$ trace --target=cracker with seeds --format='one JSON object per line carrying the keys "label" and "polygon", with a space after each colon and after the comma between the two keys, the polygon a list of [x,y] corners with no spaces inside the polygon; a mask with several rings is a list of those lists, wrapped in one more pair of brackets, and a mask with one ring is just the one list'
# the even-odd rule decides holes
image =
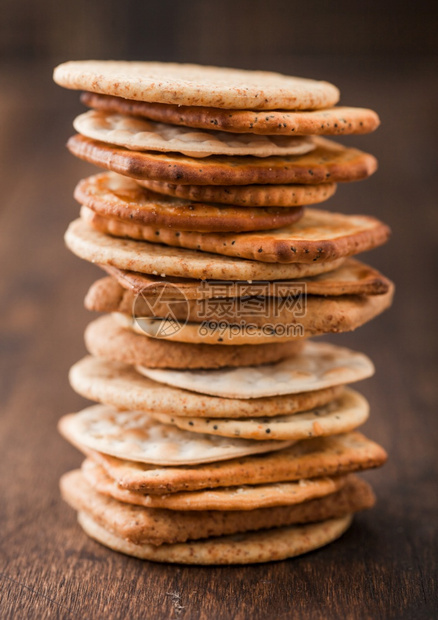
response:
{"label": "cracker with seeds", "polygon": [[153,417],[164,424],[174,425],[181,429],[196,433],[204,433],[226,437],[238,437],[260,441],[273,440],[287,440],[298,441],[306,438],[335,435],[352,431],[365,422],[369,415],[369,405],[365,398],[356,391],[349,389],[345,389],[338,397],[325,405],[318,408],[289,415],[268,418],[240,419],[219,419],[199,418],[180,416],[148,410]]}
{"label": "cracker with seeds", "polygon": [[142,186],[158,193],[183,199],[201,202],[217,203],[242,207],[293,207],[324,202],[333,196],[336,190],[336,184],[327,182],[313,185],[306,184],[246,185],[184,185],[173,182],[158,181],[151,179],[136,179],[137,183]]}
{"label": "cracker with seeds", "polygon": [[82,60],[66,62],[55,68],[53,78],[56,83],[66,88],[84,90],[136,100],[188,106],[208,106],[220,108],[265,109],[301,109],[308,110],[331,107],[339,101],[339,90],[328,82],[290,76],[268,71],[255,71],[182,63]]}
{"label": "cracker with seeds", "polygon": [[313,139],[316,148],[308,154],[295,156],[288,155],[259,158],[250,156],[213,155],[203,159],[189,157],[178,153],[166,153],[133,151],[76,134],[68,140],[67,147],[75,156],[103,168],[140,180],[153,180],[184,185],[239,185],[246,186],[254,184],[316,184],[355,181],[367,178],[377,170],[377,160],[371,155],[354,148],[350,148],[318,136]]}
{"label": "cracker with seeds", "polygon": [[[120,313],[137,317],[166,317],[171,307],[173,316],[179,320],[194,323],[214,322],[235,325],[246,323],[259,327],[269,324],[274,326],[299,322],[310,336],[322,333],[350,331],[376,316],[388,307],[391,302],[393,294],[393,287],[388,280],[389,289],[386,293],[379,295],[370,295],[357,293],[352,295],[316,296],[309,294],[307,287],[300,288],[302,280],[295,284],[295,290],[290,286],[277,286],[277,293],[283,293],[284,297],[269,297],[260,299],[260,293],[276,289],[258,282],[251,285],[233,286],[231,282],[226,292],[247,293],[241,297],[194,299],[185,300],[178,286],[163,282],[162,290],[170,295],[174,291],[181,294],[181,299],[161,295],[161,289],[152,285],[152,290],[141,290],[137,293],[122,287],[115,278],[107,277],[98,280],[92,284],[85,297],[84,304],[89,311]],[[305,315],[296,301],[296,296],[305,294]],[[207,293],[214,292],[214,285],[203,288]]]}
{"label": "cracker with seeds", "polygon": [[298,504],[319,497],[323,497],[337,491],[345,485],[348,480],[348,476],[323,477],[286,483],[275,483],[271,484],[222,488],[217,490],[206,490],[201,493],[197,492],[176,493],[157,495],[124,489],[108,476],[103,467],[91,459],[86,459],[82,464],[81,471],[88,484],[97,492],[122,502],[149,508],[162,508],[170,510],[198,510],[202,511],[211,510],[250,510],[261,508]]}
{"label": "cracker with seeds", "polygon": [[182,231],[176,231],[165,228],[157,229],[153,227],[99,214],[84,206],[81,210],[81,218],[89,225],[101,232],[116,236],[143,241],[163,243],[167,245],[256,261],[272,263],[305,263],[330,261],[351,256],[364,251],[368,251],[385,243],[389,239],[390,229],[386,224],[371,216],[349,215],[314,209],[307,209],[302,217],[292,224],[282,228],[270,231],[258,231],[235,233],[218,233]]}
{"label": "cracker with seeds", "polygon": [[370,487],[366,482],[354,476],[338,491],[327,496],[288,506],[281,506],[243,511],[178,511],[138,506],[123,503],[98,493],[88,484],[80,471],[76,470],[64,475],[61,479],[61,492],[66,502],[77,511],[85,512],[106,528],[125,539],[135,543],[147,543],[158,545],[252,531],[288,525],[315,522],[338,517],[369,508],[374,505],[375,499]]}
{"label": "cracker with seeds", "polygon": [[341,385],[371,377],[374,373],[374,366],[368,357],[352,350],[327,343],[307,341],[299,353],[294,357],[286,358],[280,362],[257,366],[252,368],[226,368],[218,370],[168,370],[138,366],[138,371],[153,380],[184,389],[204,394],[228,398],[257,398],[297,393]]}
{"label": "cracker with seeds", "polygon": [[230,399],[203,395],[158,383],[140,374],[130,365],[101,358],[88,356],[76,363],[71,369],[69,375],[70,383],[74,390],[86,398],[122,409],[135,410],[149,410],[181,416],[190,416],[214,418],[235,418],[270,417],[282,415],[289,415],[323,406],[340,395],[343,386],[335,386],[309,392],[272,397],[249,399]]}
{"label": "cracker with seeds", "polygon": [[103,466],[108,475],[122,488],[152,494],[164,494],[184,492],[196,492],[203,493],[208,489],[265,484],[314,478],[324,476],[334,476],[383,466],[388,456],[382,447],[358,432],[351,432],[342,435],[314,438],[303,440],[283,450],[215,463],[195,466],[159,467],[116,458],[78,446],[85,454]]}
{"label": "cracker with seeds", "polygon": [[376,130],[380,123],[378,115],[373,110],[355,107],[339,106],[322,110],[302,111],[273,110],[261,112],[249,110],[224,110],[217,108],[183,106],[128,100],[118,97],[87,92],[82,92],[80,99],[84,105],[103,112],[124,114],[170,124],[201,129],[213,129],[234,133],[248,133],[260,135],[337,135],[364,134]]}
{"label": "cracker with seeds", "polygon": [[[134,302],[129,310],[130,314],[113,312],[114,320],[121,326],[142,335],[174,342],[232,346],[237,345],[279,343],[331,333],[340,333],[352,331],[376,317],[391,306],[394,290],[392,286],[387,294],[375,296],[368,296],[307,297],[305,313],[296,314],[293,306],[276,316],[275,304],[272,319],[263,312],[256,313],[253,320],[251,315],[244,318],[243,313],[238,309],[235,319],[227,313],[216,318],[208,312],[208,306],[200,309],[200,315],[197,321],[188,321],[188,311],[185,303],[180,309],[181,323],[176,331],[172,329],[175,317],[166,318],[170,304],[166,302],[161,304],[163,314],[160,319],[160,304],[155,304],[153,315],[151,304]],[[142,306],[146,306],[147,313],[142,315]]]}
{"label": "cracker with seeds", "polygon": [[344,259],[320,262],[280,264],[264,263],[192,250],[168,247],[155,243],[150,243],[112,237],[93,229],[84,222],[79,219],[71,223],[65,235],[66,246],[76,255],[91,262],[162,277],[171,276],[186,278],[226,280],[237,281],[297,279],[316,275],[334,270],[342,264]]}
{"label": "cracker with seeds", "polygon": [[[274,282],[260,280],[251,283],[239,281],[230,281],[225,284],[220,281],[212,281],[200,282],[194,279],[170,277],[163,278],[122,269],[109,265],[99,265],[103,270],[117,280],[119,286],[106,280],[95,284],[99,292],[94,290],[94,284],[90,288],[86,303],[90,310],[96,309],[97,295],[101,294],[111,307],[103,311],[119,310],[124,312],[128,306],[132,308],[132,295],[146,297],[159,297],[163,299],[186,299],[190,308],[194,307],[192,300],[219,298],[227,299],[259,295],[271,298],[284,298],[295,293],[297,285],[297,280],[285,280]],[[335,296],[342,295],[377,295],[387,293],[391,286],[391,281],[375,269],[353,258],[349,258],[342,263],[340,267],[324,274],[299,279],[299,283],[305,284],[307,295]],[[114,296],[124,305],[116,307],[113,303]],[[125,294],[120,287],[128,291],[126,301],[124,298]]]}
{"label": "cracker with seeds", "polygon": [[165,339],[148,338],[143,334],[137,334],[118,325],[112,316],[103,316],[89,324],[85,331],[85,341],[87,349],[92,355],[113,361],[121,362],[133,365],[141,365],[150,369],[214,369],[238,367],[257,366],[261,364],[269,364],[295,355],[302,349],[302,340],[275,343],[219,346],[214,346],[207,344],[180,343]]}
{"label": "cracker with seeds", "polygon": [[162,195],[142,187],[128,177],[109,172],[92,176],[80,181],[75,190],[74,195],[77,201],[101,215],[130,221],[139,224],[181,230],[212,232],[236,232],[274,229],[297,221],[303,214],[302,207],[284,208],[259,208],[226,206],[185,200]]}
{"label": "cracker with seeds", "polygon": [[79,512],[78,521],[86,534],[103,545],[115,551],[144,560],[159,562],[195,565],[238,565],[283,560],[307,553],[326,545],[340,537],[349,528],[353,516],[349,515],[308,525],[292,526],[259,531],[247,534],[214,538],[194,542],[155,546],[146,543],[138,544],[127,541],[101,526],[85,512]]}

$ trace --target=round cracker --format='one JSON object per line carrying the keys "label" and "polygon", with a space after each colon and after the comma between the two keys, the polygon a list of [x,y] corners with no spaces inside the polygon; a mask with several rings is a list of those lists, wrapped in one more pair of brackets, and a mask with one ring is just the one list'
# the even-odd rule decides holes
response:
{"label": "round cracker", "polygon": [[59,422],[59,430],[66,439],[73,444],[123,459],[164,466],[191,465],[221,461],[248,455],[273,451],[287,447],[293,443],[280,441],[260,442],[235,438],[231,439],[192,433],[159,423],[147,413],[127,410],[121,411],[106,405],[94,405],[74,414],[63,416]]}
{"label": "round cracker", "polygon": [[140,366],[136,367],[140,373],[156,381],[196,392],[227,398],[256,398],[286,394],[298,393],[351,383],[370,377],[374,374],[374,367],[370,359],[363,354],[327,343],[313,342],[307,341],[300,353],[293,358],[288,358],[276,363],[250,368],[239,368],[204,371],[180,371],[156,369]]}
{"label": "round cracker", "polygon": [[182,248],[173,248],[151,243],[111,237],[92,228],[80,219],[71,223],[65,235],[66,246],[76,255],[91,262],[114,266],[119,268],[159,276],[173,276],[185,278],[192,278],[240,281],[294,279],[316,275],[334,270],[342,264],[343,259],[314,263],[271,264],[189,250]]}
{"label": "round cracker", "polygon": [[84,92],[81,96],[81,102],[87,106],[108,113],[118,113],[150,119],[154,121],[201,129],[213,129],[235,133],[248,133],[262,135],[334,135],[365,134],[373,131],[381,124],[378,115],[370,109],[340,106],[323,110],[303,111],[272,110],[262,113],[249,110],[223,110],[216,108],[179,106],[129,100],[113,96]]}
{"label": "round cracker", "polygon": [[76,117],[73,124],[77,132],[92,139],[137,151],[175,152],[194,158],[208,157],[212,155],[247,156],[263,157],[289,155],[301,155],[316,149],[311,137],[285,136],[263,136],[251,134],[233,134],[211,130],[203,131],[155,122],[123,115],[92,110]]}
{"label": "round cracker", "polygon": [[189,64],[150,62],[106,61],[85,60],[65,62],[55,68],[53,78],[56,83],[67,88],[76,89],[117,96],[127,99],[191,106],[208,106],[220,108],[243,109],[302,109],[307,110],[330,107],[339,101],[339,90],[333,85],[327,82],[289,76],[278,73],[263,71],[253,71]]}
{"label": "round cracker", "polygon": [[123,328],[145,337],[181,343],[200,344],[223,346],[239,346],[248,345],[252,346],[276,343],[284,343],[301,339],[308,336],[300,323],[287,325],[282,324],[259,327],[253,324],[239,325],[233,325],[223,321],[218,322],[212,321],[207,321],[200,323],[193,323],[187,322],[178,326],[177,331],[172,331],[174,319],[170,318],[158,318],[137,316],[133,317],[124,313],[114,312],[112,315],[116,323]]}
{"label": "round cracker", "polygon": [[[275,317],[275,307],[272,319],[268,316],[263,304],[252,320],[250,315],[244,319],[238,310],[235,324],[232,316],[212,318],[208,312],[208,305],[201,306],[199,322],[187,322],[189,310],[184,304],[178,326],[174,329],[175,317],[160,318],[158,303],[154,308],[157,310],[156,316],[150,317],[151,304],[147,304],[149,315],[141,315],[142,304],[137,303],[129,309],[131,314],[114,312],[113,316],[118,324],[139,334],[154,338],[183,343],[219,345],[251,345],[287,342],[330,333],[340,333],[352,331],[376,317],[388,308],[392,302],[394,286],[384,295],[366,296],[306,297],[303,303],[303,311],[297,312],[294,306],[289,309],[289,316],[284,312]],[[162,316],[168,315],[169,303],[165,303],[160,306],[165,310]],[[227,305],[223,304],[215,307],[219,310]]]}
{"label": "round cracker", "polygon": [[211,232],[236,232],[274,229],[296,221],[304,214],[301,207],[276,209],[272,208],[231,207],[190,201],[174,198],[160,194],[139,186],[134,180],[115,173],[108,172],[92,176],[80,181],[75,190],[74,196],[77,201],[99,214],[139,224],[172,229]]}
{"label": "round cracker", "polygon": [[330,436],[352,431],[366,421],[369,415],[369,405],[366,399],[356,391],[346,388],[337,399],[317,409],[296,414],[269,418],[260,418],[237,420],[231,420],[185,417],[162,413],[150,410],[151,415],[164,424],[170,424],[195,433],[208,433],[225,437],[238,437],[260,441],[269,440],[286,440],[297,441],[311,437]]}
{"label": "round cracker", "polygon": [[233,534],[299,524],[312,523],[338,517],[369,508],[375,503],[375,498],[368,484],[354,476],[349,477],[345,485],[338,491],[329,495],[293,505],[264,508],[247,511],[171,511],[163,509],[148,508],[120,502],[97,492],[89,485],[80,471],[72,471],[63,475],[60,482],[62,496],[71,507],[80,511],[84,511],[113,532],[134,543],[171,544]]}
{"label": "round cracker", "polygon": [[93,164],[136,179],[149,179],[173,183],[193,185],[223,185],[280,184],[315,184],[361,180],[373,174],[377,168],[377,161],[372,155],[353,148],[348,148],[333,141],[318,137],[314,138],[316,149],[307,154],[298,156],[278,156],[266,158],[259,158],[251,156],[230,156],[212,155],[201,160],[176,153],[161,153],[133,151],[101,142],[77,134],[68,140],[67,147],[76,156]]}
{"label": "round cracker", "polygon": [[295,481],[289,483],[283,482],[264,485],[231,487],[192,493],[174,493],[161,495],[144,493],[132,491],[119,487],[116,482],[109,477],[102,466],[90,459],[86,459],[82,464],[81,470],[84,477],[93,489],[102,494],[125,503],[142,506],[148,508],[161,508],[171,510],[220,510],[245,510],[297,504],[334,493],[344,486],[347,480],[347,476],[341,476],[334,478],[326,477]]}
{"label": "round cracker", "polygon": [[[224,290],[240,292],[241,297],[222,298],[208,297],[204,299],[185,299],[181,290],[176,286],[172,287],[179,297],[171,298],[172,284],[164,282],[162,286],[167,295],[161,296],[154,286],[155,296],[146,290],[138,293],[124,288],[114,278],[106,277],[93,283],[86,295],[84,305],[88,310],[100,312],[113,312],[124,316],[115,318],[123,325],[139,333],[181,342],[209,342],[213,344],[233,344],[244,343],[245,338],[254,342],[261,338],[273,341],[290,340],[301,336],[308,337],[329,333],[340,333],[354,330],[384,311],[392,302],[394,287],[390,282],[388,292],[379,295],[351,294],[328,296],[317,296],[309,294],[302,282],[297,282],[295,288],[278,286],[277,291],[284,297],[262,297],[263,292],[275,287],[259,283],[237,287],[224,285]],[[178,329],[166,330],[174,326],[176,321]],[[209,286],[204,289],[209,294]]]}
{"label": "round cracker", "polygon": [[158,241],[167,245],[238,258],[271,263],[310,263],[330,261],[351,256],[364,251],[368,251],[385,243],[390,235],[390,228],[385,224],[372,216],[348,215],[315,209],[306,209],[305,213],[299,221],[285,227],[270,231],[259,231],[236,233],[208,233],[170,230],[165,228],[160,229],[100,215],[83,205],[81,209],[81,219],[98,231],[115,236],[150,242]]}
{"label": "round cracker", "polygon": [[158,383],[140,374],[130,365],[89,356],[76,363],[70,370],[69,377],[70,383],[74,390],[86,398],[122,409],[139,410],[151,410],[181,416],[190,416],[214,418],[246,418],[288,415],[322,406],[337,397],[343,388],[339,386],[298,394],[246,400],[222,398],[203,395]]}
{"label": "round cracker", "polygon": [[173,342],[169,340],[149,338],[144,335],[140,335],[118,326],[111,316],[103,316],[90,323],[85,330],[85,341],[87,349],[92,355],[115,361],[136,365],[145,365],[150,369],[215,369],[252,366],[262,364],[269,364],[296,355],[301,349],[303,341],[293,341],[282,343],[220,346],[216,345]]}
{"label": "round cracker", "polygon": [[341,536],[351,524],[353,516],[349,515],[309,525],[292,526],[238,535],[207,539],[199,542],[168,544],[158,546],[149,544],[135,544],[115,535],[104,528],[84,512],[79,512],[78,517],[79,523],[87,535],[103,545],[115,551],[144,560],[169,563],[200,565],[223,565],[259,563],[282,560],[304,554],[329,544]]}
{"label": "round cracker", "polygon": [[[153,298],[159,296],[163,299],[186,299],[190,307],[194,307],[197,300],[219,298],[241,298],[250,295],[278,298],[283,298],[296,293],[297,285],[296,280],[285,280],[277,282],[261,281],[251,283],[236,281],[223,282],[219,281],[202,281],[170,277],[166,279],[125,270],[108,265],[99,265],[103,270],[114,278],[128,292],[124,294],[119,289],[118,294],[119,299],[125,295],[140,295]],[[350,257],[342,263],[340,267],[325,274],[300,279],[299,284],[305,284],[307,295],[316,296],[367,295],[378,295],[387,293],[391,287],[391,281],[374,268]],[[96,283],[88,290],[91,296],[89,309],[93,310],[97,300],[91,292]],[[132,296],[128,306],[132,308]],[[107,295],[102,289],[99,294]]]}
{"label": "round cracker", "polygon": [[335,183],[325,183],[318,185],[299,185],[295,184],[283,185],[230,185],[226,186],[214,185],[181,185],[173,183],[144,179],[137,179],[136,182],[142,186],[158,193],[189,200],[224,204],[242,207],[290,207],[314,204],[323,202],[333,196],[337,187]]}

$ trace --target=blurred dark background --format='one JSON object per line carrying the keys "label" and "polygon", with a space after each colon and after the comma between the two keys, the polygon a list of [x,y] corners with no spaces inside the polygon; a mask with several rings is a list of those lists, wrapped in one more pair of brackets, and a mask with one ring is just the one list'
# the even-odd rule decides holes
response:
{"label": "blurred dark background", "polygon": [[56,61],[85,58],[110,58],[175,60],[237,65],[249,68],[277,68],[284,65],[285,57],[310,54],[366,55],[389,57],[423,56],[437,52],[437,4],[433,2],[413,2],[372,0],[357,2],[349,0],[296,2],[284,0],[147,0],[143,2],[131,0],[77,0],[73,2],[13,0],[2,0],[1,41],[0,53],[4,60],[29,58]]}

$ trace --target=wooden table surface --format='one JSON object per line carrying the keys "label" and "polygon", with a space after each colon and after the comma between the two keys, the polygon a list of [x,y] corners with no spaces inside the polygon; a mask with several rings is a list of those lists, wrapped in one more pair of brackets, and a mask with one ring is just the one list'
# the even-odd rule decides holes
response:
{"label": "wooden table surface", "polygon": [[51,66],[3,68],[1,74],[0,111],[2,126],[0,138],[1,166],[0,246],[1,264],[1,408],[0,421],[1,485],[1,565],[0,616],[6,618],[291,618],[431,618],[437,615],[436,583],[437,469],[437,358],[437,270],[436,97],[431,66],[424,62],[377,63],[371,60],[299,59],[297,73],[326,77],[340,86],[346,103],[373,107],[381,113],[382,127],[373,135],[344,140],[377,154],[381,170],[369,181],[341,187],[329,206],[340,211],[375,214],[391,224],[394,234],[390,243],[366,258],[398,283],[395,307],[355,333],[331,339],[368,353],[376,364],[377,374],[358,388],[371,400],[371,416],[364,431],[388,450],[390,457],[385,468],[365,474],[377,491],[378,503],[374,510],[357,516],[351,529],[336,544],[294,560],[256,566],[203,568],[161,565],[139,561],[107,550],[83,535],[72,511],[60,499],[57,483],[62,473],[79,465],[81,456],[56,433],[56,421],[62,414],[79,409],[85,402],[70,389],[67,379],[68,367],[85,353],[81,332],[90,318],[81,304],[88,285],[101,274],[99,270],[66,252],[61,235],[79,210],[71,195],[76,180],[93,172],[93,167],[75,160],[64,148],[73,116],[80,111],[76,93],[63,91],[50,83]]}

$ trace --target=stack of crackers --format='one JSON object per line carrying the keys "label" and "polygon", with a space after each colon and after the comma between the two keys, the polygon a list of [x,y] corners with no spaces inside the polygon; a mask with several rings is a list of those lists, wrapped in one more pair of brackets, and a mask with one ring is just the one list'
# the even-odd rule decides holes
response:
{"label": "stack of crackers", "polygon": [[376,129],[380,121],[372,110],[337,106],[340,91],[330,83],[275,74],[189,65],[140,62],[83,61],[66,63],[55,68],[54,80],[64,87],[83,90],[82,101],[90,109],[73,121],[78,133],[67,142],[71,153],[105,170],[80,181],[74,195],[81,206],[80,217],[69,226],[65,243],[77,256],[99,265],[106,274],[87,291],[85,307],[105,314],[86,327],[85,340],[90,355],[73,366],[69,380],[78,394],[100,403],[60,419],[60,433],[86,456],[81,469],[67,473],[61,480],[62,497],[77,511],[80,524],[89,536],[117,551],[148,560],[197,564],[233,564],[285,559],[320,547],[339,537],[348,528],[354,513],[371,507],[375,500],[371,487],[354,473],[384,464],[385,450],[356,430],[370,414],[367,400],[349,385],[373,375],[373,363],[363,354],[312,337],[354,330],[390,307],[394,286],[382,273],[352,257],[385,243],[389,236],[388,226],[370,215],[344,215],[319,206],[334,195],[338,183],[363,180],[377,169],[375,157],[324,137],[366,133]]}

